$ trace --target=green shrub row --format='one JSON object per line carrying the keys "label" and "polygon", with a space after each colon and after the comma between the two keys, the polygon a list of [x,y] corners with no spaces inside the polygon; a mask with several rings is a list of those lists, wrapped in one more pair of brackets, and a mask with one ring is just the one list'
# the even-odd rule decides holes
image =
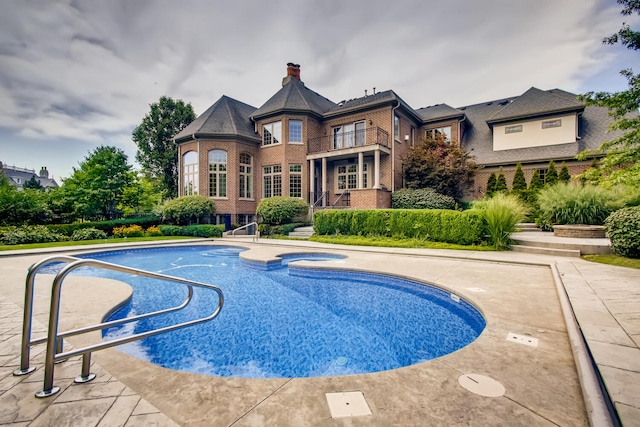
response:
{"label": "green shrub row", "polygon": [[456,205],[455,198],[441,194],[430,188],[424,188],[422,189],[402,189],[397,191],[392,194],[392,207],[395,209],[454,209]]}
{"label": "green shrub row", "polygon": [[640,206],[635,206],[621,209],[611,214],[605,221],[605,229],[611,241],[611,245],[614,252],[619,255],[630,258],[640,258]]}
{"label": "green shrub row", "polygon": [[480,243],[483,239],[485,233],[484,214],[477,210],[464,211],[444,210],[415,210],[379,209],[377,210],[325,210],[316,212],[314,216],[314,229],[317,234],[324,235],[348,235],[381,236],[403,238],[415,238],[433,241],[466,245]]}
{"label": "green shrub row", "polygon": [[74,231],[69,240],[75,241],[88,240],[96,240],[107,239],[108,235],[104,232],[95,228],[85,228],[83,229],[79,229]]}
{"label": "green shrub row", "polygon": [[55,242],[67,240],[67,237],[59,233],[57,233],[42,225],[37,225],[33,226],[25,226],[9,227],[5,228],[0,236],[0,241],[6,245],[13,245],[35,243],[40,243]]}
{"label": "green shrub row", "polygon": [[147,228],[151,226],[157,226],[160,222],[160,218],[156,216],[148,216],[150,217],[130,218],[125,218],[116,220],[96,222],[87,222],[67,224],[63,224],[47,225],[48,228],[53,231],[66,236],[72,236],[75,231],[78,230],[89,228],[100,230],[110,236],[112,233],[114,228],[133,225],[139,225],[144,228]]}
{"label": "green shrub row", "polygon": [[158,227],[163,236],[188,236],[203,237],[207,238],[212,237],[221,237],[225,229],[225,225],[213,225],[202,224],[198,225],[183,226],[167,225],[159,225]]}

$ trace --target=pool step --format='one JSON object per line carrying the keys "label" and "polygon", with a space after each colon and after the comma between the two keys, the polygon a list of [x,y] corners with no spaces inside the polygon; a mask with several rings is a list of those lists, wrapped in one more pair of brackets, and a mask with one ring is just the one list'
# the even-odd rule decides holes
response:
{"label": "pool step", "polygon": [[302,227],[298,227],[288,234],[288,237],[292,238],[303,239],[307,239],[313,235],[314,231],[313,226],[306,226]]}

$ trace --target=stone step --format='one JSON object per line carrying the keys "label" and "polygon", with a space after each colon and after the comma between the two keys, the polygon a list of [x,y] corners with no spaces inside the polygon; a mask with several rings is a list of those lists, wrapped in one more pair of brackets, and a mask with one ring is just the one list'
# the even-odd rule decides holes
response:
{"label": "stone step", "polygon": [[533,231],[543,231],[534,224],[536,223],[519,223],[517,224],[516,225],[516,229],[522,231],[528,231],[526,232]]}
{"label": "stone step", "polygon": [[544,232],[542,233],[512,233],[511,238],[516,245],[549,249],[572,250],[577,251],[582,254],[607,254],[611,252],[608,239],[588,239],[566,238],[553,237],[553,233]]}
{"label": "stone step", "polygon": [[518,245],[511,245],[511,249],[515,252],[535,254],[548,255],[552,256],[575,257],[579,258],[581,254],[580,250],[568,249],[559,249],[539,247],[532,246]]}
{"label": "stone step", "polygon": [[288,237],[293,238],[303,239],[307,239],[313,235],[314,234],[314,230],[313,226],[304,226],[302,227],[298,227],[288,234]]}

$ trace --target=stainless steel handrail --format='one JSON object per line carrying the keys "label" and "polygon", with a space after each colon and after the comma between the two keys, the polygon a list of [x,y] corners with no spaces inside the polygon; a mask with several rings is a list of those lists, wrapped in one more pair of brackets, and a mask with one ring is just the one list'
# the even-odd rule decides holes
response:
{"label": "stainless steel handrail", "polygon": [[232,231],[232,237],[236,238],[235,237],[235,232],[239,230],[247,228],[253,225],[257,226],[256,227],[256,232],[253,236],[253,241],[257,241],[259,239],[260,233],[258,229],[258,223],[256,222],[251,222],[251,223],[244,225],[233,230]]}
{"label": "stainless steel handrail", "polygon": [[[186,279],[90,259],[80,259],[72,257],[52,257],[35,264],[29,269],[25,294],[25,310],[23,330],[23,353],[22,358],[27,357],[26,366],[21,362],[21,369],[13,373],[17,375],[22,375],[34,371],[28,365],[29,347],[34,344],[46,341],[44,384],[43,389],[36,393],[36,397],[48,397],[58,392],[60,388],[54,386],[53,382],[55,362],[72,356],[83,354],[82,374],[76,378],[74,382],[81,383],[91,381],[96,375],[89,373],[91,352],[108,348],[210,320],[216,317],[221,310],[224,302],[224,297],[220,288],[216,286]],[[62,284],[65,278],[74,270],[84,266],[94,267],[183,284],[188,287],[188,295],[184,302],[178,306],[150,313],[139,315],[64,332],[58,334],[58,325]],[[213,312],[207,316],[173,325],[132,335],[66,352],[62,352],[61,346],[57,344],[62,338],[97,330],[105,329],[114,326],[183,309],[189,304],[193,295],[193,286],[214,290],[218,296],[218,304]],[[35,274],[44,265],[57,261],[70,262],[59,271],[52,284],[48,331],[46,339],[30,340],[30,333],[32,318],[33,286]]]}

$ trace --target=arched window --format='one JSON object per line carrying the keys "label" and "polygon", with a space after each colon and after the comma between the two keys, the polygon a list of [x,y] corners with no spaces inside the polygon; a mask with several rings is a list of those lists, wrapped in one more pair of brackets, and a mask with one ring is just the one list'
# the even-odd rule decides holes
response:
{"label": "arched window", "polygon": [[209,170],[209,197],[227,197],[227,153],[222,150],[213,150],[208,152]]}
{"label": "arched window", "polygon": [[182,156],[183,171],[183,195],[189,195],[198,194],[198,154],[194,151],[189,151]]}
{"label": "arched window", "polygon": [[239,198],[253,198],[253,179],[252,156],[246,153],[241,153],[239,159]]}

